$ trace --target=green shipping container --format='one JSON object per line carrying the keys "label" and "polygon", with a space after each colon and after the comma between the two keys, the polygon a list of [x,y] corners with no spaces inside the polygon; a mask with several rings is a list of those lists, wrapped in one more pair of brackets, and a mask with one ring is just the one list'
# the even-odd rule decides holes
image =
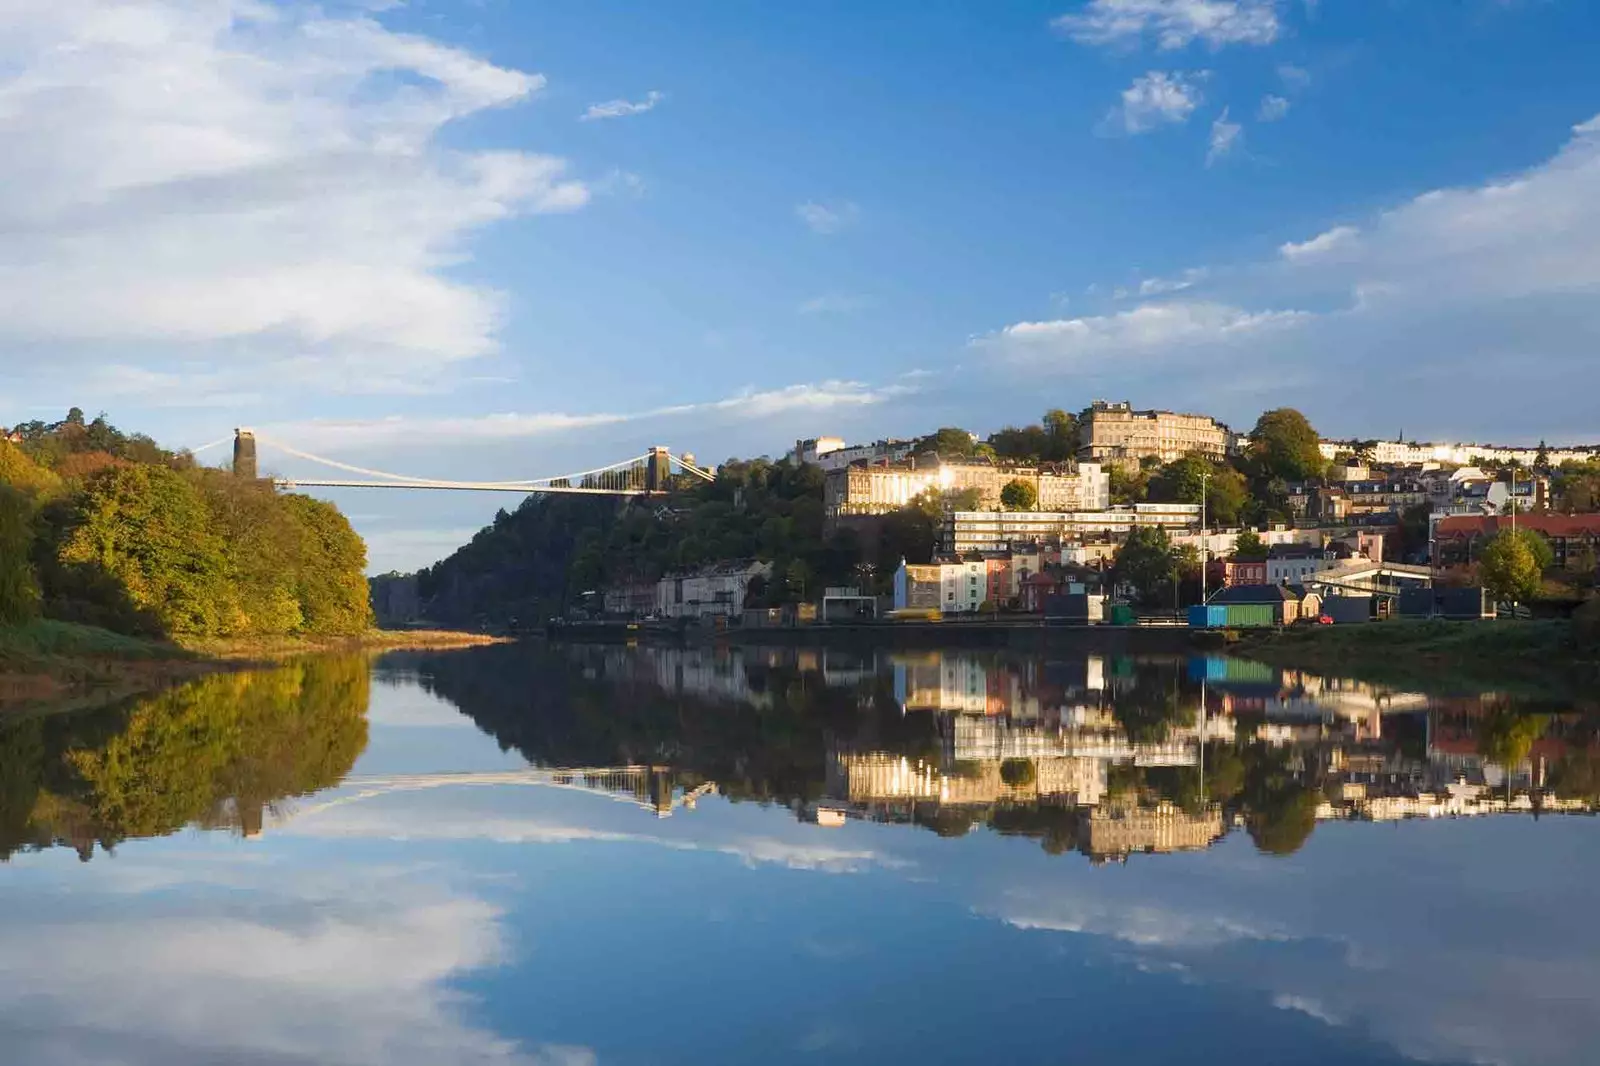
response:
{"label": "green shipping container", "polygon": [[1226,606],[1227,616],[1226,625],[1230,628],[1248,628],[1271,627],[1277,624],[1276,610],[1273,604],[1229,604]]}
{"label": "green shipping container", "polygon": [[1136,619],[1132,607],[1125,604],[1117,604],[1110,607],[1107,620],[1113,625],[1124,626],[1131,626],[1136,624]]}

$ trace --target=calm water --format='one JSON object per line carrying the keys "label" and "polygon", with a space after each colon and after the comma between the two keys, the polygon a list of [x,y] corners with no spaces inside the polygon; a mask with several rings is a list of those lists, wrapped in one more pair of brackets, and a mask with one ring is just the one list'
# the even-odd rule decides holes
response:
{"label": "calm water", "polygon": [[1600,823],[1586,812],[1600,786],[1600,716],[1486,694],[1436,699],[1220,660],[951,652],[727,651],[524,647],[304,663],[274,672],[214,678],[117,711],[0,724],[0,1059],[6,1064],[902,1063],[1594,1063],[1600,1060]]}

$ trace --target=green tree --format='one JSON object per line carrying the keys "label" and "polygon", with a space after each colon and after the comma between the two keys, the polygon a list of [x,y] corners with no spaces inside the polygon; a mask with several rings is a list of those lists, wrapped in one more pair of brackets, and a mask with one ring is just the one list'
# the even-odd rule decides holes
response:
{"label": "green tree", "polygon": [[1160,589],[1174,579],[1177,561],[1176,554],[1166,531],[1155,527],[1141,527],[1133,530],[1117,552],[1114,561],[1114,571],[1118,579],[1128,581],[1147,599],[1153,598]]}
{"label": "green tree", "polygon": [[1000,496],[1002,505],[1009,511],[1033,511],[1038,505],[1038,492],[1035,483],[1019,478],[1010,481],[1002,488]]}
{"label": "green tree", "polygon": [[975,443],[971,434],[967,431],[958,427],[942,427],[930,435],[919,440],[916,445],[917,453],[934,452],[944,457],[963,458],[971,457],[974,453]]}
{"label": "green tree", "polygon": [[33,543],[33,503],[21,490],[0,481],[0,625],[16,625],[30,620],[38,614],[40,595],[38,580],[31,561]]}
{"label": "green tree", "polygon": [[1280,478],[1287,481],[1303,481],[1317,477],[1325,467],[1319,446],[1320,438],[1305,416],[1293,408],[1279,408],[1262,413],[1250,435],[1249,456],[1261,474],[1268,478]]}
{"label": "green tree", "polygon": [[1145,500],[1148,490],[1149,474],[1141,469],[1131,472],[1119,464],[1112,464],[1108,471],[1109,492],[1112,504],[1131,504]]}
{"label": "green tree", "polygon": [[1316,813],[1320,800],[1318,793],[1313,790],[1299,787],[1291,787],[1268,796],[1265,802],[1251,809],[1246,821],[1247,830],[1258,850],[1266,854],[1284,856],[1297,852],[1309,837],[1316,826]]}
{"label": "green tree", "polygon": [[976,511],[982,508],[983,502],[981,490],[974,487],[970,487],[951,491],[945,494],[943,501],[945,509],[952,511]]}
{"label": "green tree", "polygon": [[1051,444],[1044,428],[1040,426],[1016,427],[1008,426],[993,434],[988,442],[998,457],[1020,461],[1035,461],[1044,458]]}
{"label": "green tree", "polygon": [[1201,504],[1204,498],[1208,521],[1215,525],[1232,525],[1238,522],[1249,500],[1249,491],[1245,477],[1231,467],[1213,462],[1205,456],[1197,453],[1190,453],[1162,467],[1151,476],[1148,483],[1148,498],[1153,501]]}
{"label": "green tree", "polygon": [[1544,733],[1550,724],[1550,716],[1542,714],[1525,714],[1501,705],[1490,709],[1478,723],[1477,736],[1478,753],[1486,760],[1501,767],[1509,774],[1526,762],[1534,744]]}
{"label": "green tree", "polygon": [[299,527],[301,547],[297,557],[301,560],[295,591],[303,618],[302,632],[326,635],[360,633],[372,626],[370,597],[364,575],[366,564],[366,546],[337,507],[299,494],[279,497]]}
{"label": "green tree", "polygon": [[1074,416],[1060,409],[1050,409],[1043,415],[1042,426],[1048,443],[1041,457],[1053,461],[1061,461],[1073,458],[1076,454],[1079,446],[1080,436],[1078,421]]}
{"label": "green tree", "polygon": [[1008,758],[1001,762],[999,773],[1002,781],[1008,786],[1014,788],[1023,788],[1033,785],[1037,779],[1037,771],[1033,760],[1020,758]]}
{"label": "green tree", "polygon": [[1266,559],[1268,552],[1267,547],[1257,532],[1252,529],[1243,529],[1236,539],[1233,555],[1233,559],[1253,561]]}
{"label": "green tree", "polygon": [[1479,558],[1479,578],[1484,587],[1496,601],[1520,602],[1537,598],[1540,592],[1543,571],[1554,557],[1547,542],[1537,533],[1524,529],[1514,532],[1506,528],[1497,534],[1484,548]]}
{"label": "green tree", "polygon": [[67,572],[83,579],[86,587],[101,573],[114,579],[133,606],[154,616],[166,634],[211,635],[227,632],[239,609],[234,600],[224,545],[212,530],[211,517],[199,491],[180,474],[161,467],[135,466],[108,469],[93,479],[75,501],[69,533],[58,552],[58,559]]}

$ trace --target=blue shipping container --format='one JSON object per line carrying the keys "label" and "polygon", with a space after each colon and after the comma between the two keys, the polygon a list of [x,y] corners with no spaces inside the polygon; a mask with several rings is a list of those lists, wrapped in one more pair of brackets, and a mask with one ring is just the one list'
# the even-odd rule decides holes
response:
{"label": "blue shipping container", "polygon": [[1197,604],[1188,608],[1188,625],[1193,628],[1221,628],[1227,624],[1226,606],[1222,605],[1206,604]]}

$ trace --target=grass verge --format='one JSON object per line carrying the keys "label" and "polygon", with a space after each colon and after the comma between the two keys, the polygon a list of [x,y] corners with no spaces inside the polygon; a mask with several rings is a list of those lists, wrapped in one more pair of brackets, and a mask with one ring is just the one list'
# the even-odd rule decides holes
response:
{"label": "grass verge", "polygon": [[1346,677],[1445,694],[1496,690],[1530,695],[1592,699],[1600,679],[1600,654],[1576,641],[1572,624],[1563,620],[1454,622],[1441,620],[1390,620],[1359,625],[1293,628],[1280,631],[1245,631],[1227,647],[1229,653],[1320,674]]}

